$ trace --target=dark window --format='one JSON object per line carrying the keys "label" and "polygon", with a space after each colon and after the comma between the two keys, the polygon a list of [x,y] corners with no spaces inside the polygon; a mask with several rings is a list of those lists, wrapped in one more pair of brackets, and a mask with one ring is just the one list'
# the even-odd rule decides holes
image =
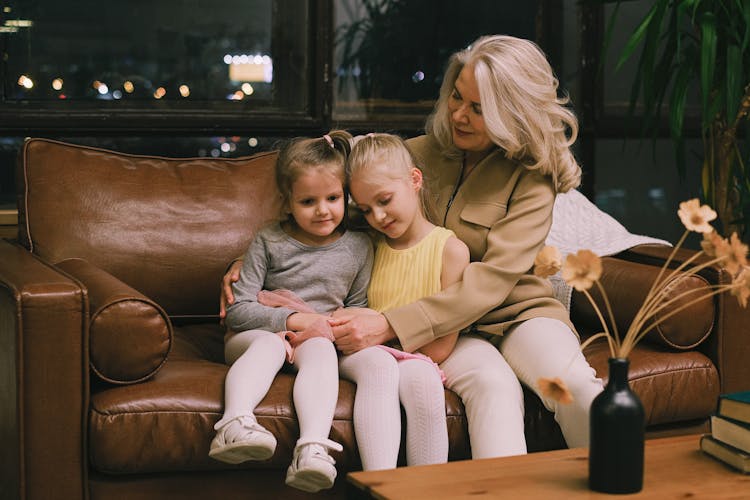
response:
{"label": "dark window", "polygon": [[[470,2],[449,0],[340,0],[335,3],[335,26],[333,118],[336,123],[354,126],[372,123],[381,128],[421,128],[437,97],[446,65],[451,54],[465,47],[480,35],[507,34],[535,40],[545,45],[540,28],[543,11],[556,3],[547,1],[504,2],[496,0],[474,0]],[[550,18],[551,22],[561,22]]]}
{"label": "dark window", "polygon": [[0,17],[0,45],[6,61],[1,70],[2,100],[0,104],[0,128],[17,131],[103,134],[143,131],[198,133],[202,132],[250,130],[264,121],[271,127],[292,129],[319,126],[322,118],[324,61],[320,61],[326,47],[319,47],[315,31],[325,27],[325,10],[310,8],[317,3],[288,0],[225,0],[219,3],[202,0],[131,0],[120,2],[93,0],[5,0]]}

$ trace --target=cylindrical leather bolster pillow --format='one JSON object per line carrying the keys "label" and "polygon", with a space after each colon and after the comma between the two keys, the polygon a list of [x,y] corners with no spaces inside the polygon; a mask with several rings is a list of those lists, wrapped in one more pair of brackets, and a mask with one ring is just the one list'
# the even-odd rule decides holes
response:
{"label": "cylindrical leather bolster pillow", "polygon": [[[708,282],[703,277],[681,273],[670,279],[664,288],[666,292],[660,303],[664,303],[685,293],[690,292],[668,306],[656,315],[658,325],[648,333],[644,340],[677,349],[684,350],[694,348],[707,338],[713,326],[715,311],[713,297],[706,297],[710,290]],[[660,268],[605,256],[602,260],[603,268],[601,282],[614,312],[620,337],[624,337],[636,314],[642,305],[651,286],[659,274]],[[574,290],[571,303],[571,317],[574,323],[597,332],[602,330],[600,321],[589,301],[582,293]],[[595,285],[589,291],[604,317],[609,321],[607,311],[598,289]],[[666,317],[671,312],[700,297],[704,297],[673,315]],[[671,270],[666,270],[661,279],[670,274]],[[646,322],[646,327],[654,322],[653,318]]]}
{"label": "cylindrical leather bolster pillow", "polygon": [[87,288],[90,314],[89,325],[89,357],[92,371],[105,381],[117,384],[130,384],[146,380],[155,374],[165,362],[171,347],[173,332],[168,316],[157,304],[105,271],[82,259],[67,259],[57,264],[57,267],[80,281]]}

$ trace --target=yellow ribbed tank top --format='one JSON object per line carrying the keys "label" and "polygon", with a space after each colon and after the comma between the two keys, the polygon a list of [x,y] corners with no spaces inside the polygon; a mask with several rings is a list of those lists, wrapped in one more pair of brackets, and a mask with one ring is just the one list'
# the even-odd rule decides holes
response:
{"label": "yellow ribbed tank top", "polygon": [[382,236],[376,246],[372,273],[368,291],[368,307],[380,312],[413,302],[418,299],[435,293],[441,290],[442,255],[446,241],[455,234],[450,230],[436,226],[429,234],[413,247],[398,250],[390,247]]}

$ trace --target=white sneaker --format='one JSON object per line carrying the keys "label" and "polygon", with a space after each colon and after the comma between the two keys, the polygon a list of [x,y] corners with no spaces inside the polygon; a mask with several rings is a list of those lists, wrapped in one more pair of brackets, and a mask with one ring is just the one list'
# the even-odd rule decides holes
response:
{"label": "white sneaker", "polygon": [[316,441],[310,442],[298,442],[294,450],[292,462],[288,469],[285,481],[287,485],[307,492],[314,493],[333,486],[337,473],[335,466],[335,460],[329,455],[328,450],[333,449],[337,451],[342,451],[342,445],[327,439],[320,442]]}
{"label": "white sneaker", "polygon": [[274,454],[277,442],[275,437],[265,428],[258,424],[254,416],[243,415],[235,417],[227,422],[217,422],[217,433],[211,442],[209,456],[220,461],[231,464],[238,464],[250,460],[267,460]]}

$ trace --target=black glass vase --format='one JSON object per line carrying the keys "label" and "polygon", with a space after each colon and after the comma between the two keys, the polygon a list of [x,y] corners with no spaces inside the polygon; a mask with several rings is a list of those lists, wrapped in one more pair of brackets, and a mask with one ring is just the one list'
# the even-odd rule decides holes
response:
{"label": "black glass vase", "polygon": [[644,455],[644,410],[641,402],[637,395],[631,391],[628,380],[629,360],[624,358],[609,358],[609,378],[606,387],[592,402],[590,414],[589,479],[589,489],[600,492],[624,494],[637,492],[642,489],[643,483]]}

